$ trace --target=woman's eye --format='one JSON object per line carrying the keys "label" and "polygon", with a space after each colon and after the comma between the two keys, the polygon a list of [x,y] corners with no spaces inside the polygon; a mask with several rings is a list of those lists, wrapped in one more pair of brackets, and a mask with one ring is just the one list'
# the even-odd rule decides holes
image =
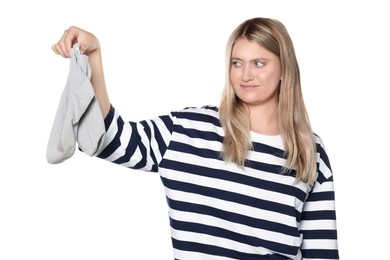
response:
{"label": "woman's eye", "polygon": [[264,63],[259,61],[256,61],[255,64],[256,67],[260,67],[264,66]]}
{"label": "woman's eye", "polygon": [[232,66],[235,67],[240,67],[241,65],[242,64],[238,61],[233,60],[232,62]]}

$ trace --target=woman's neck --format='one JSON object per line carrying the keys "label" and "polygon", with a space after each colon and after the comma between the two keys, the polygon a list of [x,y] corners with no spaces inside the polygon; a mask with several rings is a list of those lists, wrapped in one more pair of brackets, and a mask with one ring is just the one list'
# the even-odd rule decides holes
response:
{"label": "woman's neck", "polygon": [[279,125],[278,106],[262,106],[250,107],[250,114],[251,130],[258,133],[268,135],[279,135],[280,133]]}

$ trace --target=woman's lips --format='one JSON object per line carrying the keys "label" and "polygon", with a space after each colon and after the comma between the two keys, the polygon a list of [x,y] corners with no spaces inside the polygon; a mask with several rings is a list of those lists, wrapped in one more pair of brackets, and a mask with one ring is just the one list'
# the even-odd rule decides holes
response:
{"label": "woman's lips", "polygon": [[240,84],[241,88],[251,90],[249,89],[253,89],[257,87],[257,85],[253,85],[245,84],[246,85],[241,85]]}

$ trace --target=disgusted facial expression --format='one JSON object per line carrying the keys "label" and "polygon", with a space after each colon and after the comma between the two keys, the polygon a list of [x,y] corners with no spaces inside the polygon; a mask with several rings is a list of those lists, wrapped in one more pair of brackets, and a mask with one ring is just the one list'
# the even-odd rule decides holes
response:
{"label": "disgusted facial expression", "polygon": [[281,65],[279,57],[254,42],[242,37],[236,41],[232,49],[230,73],[230,81],[234,89],[236,96],[250,107],[257,106],[275,106],[278,102],[278,96],[281,77]]}

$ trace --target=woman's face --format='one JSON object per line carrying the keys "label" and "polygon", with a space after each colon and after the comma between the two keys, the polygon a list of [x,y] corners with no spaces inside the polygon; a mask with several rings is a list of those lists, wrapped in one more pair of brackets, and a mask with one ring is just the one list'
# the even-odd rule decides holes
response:
{"label": "woman's face", "polygon": [[236,41],[232,50],[230,74],[230,81],[238,98],[249,105],[251,107],[255,106],[274,105],[278,103],[279,86],[281,78],[281,67],[280,60],[277,56],[263,48],[255,42],[252,42],[244,37]]}

